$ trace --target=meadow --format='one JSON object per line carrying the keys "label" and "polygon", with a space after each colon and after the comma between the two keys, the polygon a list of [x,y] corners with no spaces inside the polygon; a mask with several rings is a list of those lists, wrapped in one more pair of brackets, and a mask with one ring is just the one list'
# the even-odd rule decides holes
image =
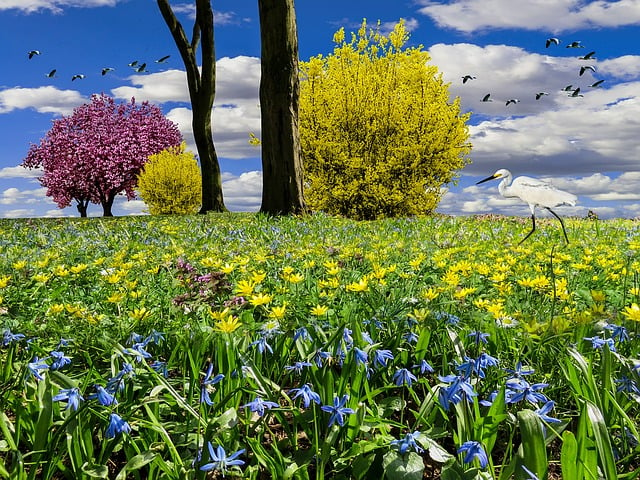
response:
{"label": "meadow", "polygon": [[534,236],[517,245],[529,228],[528,219],[497,217],[455,218],[437,217],[359,222],[319,215],[297,218],[228,213],[203,216],[0,220],[0,477],[16,479],[203,479],[208,478],[353,479],[632,479],[640,477],[640,223],[629,220],[566,219],[570,243],[566,245],[556,222],[540,220]]}

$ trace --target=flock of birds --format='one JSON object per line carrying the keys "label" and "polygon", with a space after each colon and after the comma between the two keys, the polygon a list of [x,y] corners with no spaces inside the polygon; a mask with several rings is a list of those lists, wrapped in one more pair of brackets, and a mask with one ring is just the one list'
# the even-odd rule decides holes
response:
{"label": "flock of birds", "polygon": [[[146,63],[135,60],[127,64],[137,73],[143,73],[148,72]],[[29,61],[30,60],[37,56],[41,55],[41,51],[37,50],[31,50],[27,53]],[[72,81],[84,79],[87,75],[79,73],[72,75],[71,80]],[[101,69],[101,75],[104,76],[116,69],[112,67],[105,67]],[[170,57],[170,55],[166,55],[154,61],[154,63],[160,64],[165,63]],[[57,73],[57,69],[53,69],[44,75],[49,78],[55,78]]]}
{"label": "flock of birds", "polygon": [[[561,91],[567,92],[569,97],[583,97],[580,86],[575,88],[571,84],[564,87]],[[589,64],[580,67],[579,76],[583,76],[586,71],[596,72],[596,66]],[[562,41],[554,36],[546,40],[545,45],[548,48],[553,45],[559,45]],[[584,61],[595,60],[595,51],[592,51],[578,58]],[[565,48],[584,48],[580,41],[572,41]],[[478,77],[468,74],[462,77],[462,83],[464,84]],[[520,99],[516,98],[512,98],[505,101],[506,106],[519,103]],[[605,80],[601,79],[587,86],[591,88],[598,88]],[[535,99],[539,100],[550,93],[542,91],[535,94]],[[492,102],[491,93],[487,93],[481,100],[483,102]]]}

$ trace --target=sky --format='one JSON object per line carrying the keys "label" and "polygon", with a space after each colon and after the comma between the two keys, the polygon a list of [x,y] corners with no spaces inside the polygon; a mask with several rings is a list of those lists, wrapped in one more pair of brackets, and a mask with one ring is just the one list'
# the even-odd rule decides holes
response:
{"label": "sky", "polygon": [[[471,163],[459,172],[458,184],[448,186],[437,212],[454,215],[494,214],[529,215],[529,208],[518,200],[501,198],[495,181],[476,186],[477,182],[503,167],[518,175],[536,176],[578,196],[578,205],[558,207],[557,214],[584,217],[591,210],[601,218],[640,218],[640,0],[595,1],[581,0],[295,0],[301,61],[333,51],[332,35],[342,26],[347,33],[357,30],[363,20],[387,33],[401,18],[410,32],[409,46],[423,46],[448,83],[451,97],[460,97],[463,112],[470,112]],[[36,179],[42,173],[20,167],[31,144],[37,144],[51,127],[51,122],[89,100],[92,94],[105,93],[123,102],[132,98],[157,104],[169,119],[177,123],[190,149],[196,151],[190,128],[190,111],[184,66],[154,0],[0,0],[0,218],[78,216],[75,204],[60,210]],[[217,92],[213,115],[214,139],[222,170],[225,204],[232,211],[259,210],[261,195],[260,148],[249,145],[249,132],[260,137],[259,83],[260,79],[260,42],[257,0],[213,0],[217,65]],[[171,2],[188,35],[192,30],[195,1]],[[115,215],[143,214],[145,203],[119,197],[113,209]],[[102,211],[100,205],[89,205],[89,216],[99,216]],[[128,63],[146,64],[145,72],[136,72]],[[559,44],[546,45],[549,38],[558,38]],[[578,93],[562,90],[570,84]],[[462,76],[476,77],[463,83]]]}

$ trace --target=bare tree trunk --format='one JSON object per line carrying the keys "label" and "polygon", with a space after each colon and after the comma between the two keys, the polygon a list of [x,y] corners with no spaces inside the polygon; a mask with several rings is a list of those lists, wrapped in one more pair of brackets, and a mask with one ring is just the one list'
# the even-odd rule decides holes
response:
{"label": "bare tree trunk", "polygon": [[[211,117],[215,93],[216,70],[213,13],[210,0],[196,0],[196,15],[191,42],[187,38],[182,26],[175,16],[168,0],[157,0],[158,7],[173,37],[185,65],[192,109],[192,127],[200,161],[202,177],[202,205],[200,213],[212,211],[218,212],[226,210],[223,198],[221,173],[212,135]],[[196,55],[201,40],[201,72],[199,72]]]}
{"label": "bare tree trunk", "polygon": [[298,127],[299,95],[298,43],[294,0],[259,0],[260,27],[261,33],[261,79],[260,88],[263,184],[261,211],[273,215],[302,213],[305,209],[303,194],[303,175]]}

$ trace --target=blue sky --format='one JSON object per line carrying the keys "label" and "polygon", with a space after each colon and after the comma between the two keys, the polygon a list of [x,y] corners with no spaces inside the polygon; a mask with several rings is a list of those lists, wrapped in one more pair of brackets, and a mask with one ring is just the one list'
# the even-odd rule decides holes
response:
{"label": "blue sky", "polygon": [[[499,196],[494,182],[475,187],[475,182],[501,168],[509,168],[513,174],[538,176],[579,196],[578,206],[558,208],[560,214],[584,216],[590,208],[603,218],[640,216],[640,35],[640,0],[596,1],[560,0],[452,0],[445,2],[422,0],[296,0],[301,61],[333,49],[332,36],[339,27],[354,32],[365,17],[371,26],[380,21],[384,31],[403,17],[411,34],[410,44],[424,46],[450,85],[451,96],[460,96],[464,111],[473,111],[470,123],[473,163],[462,170],[459,184],[448,189],[438,211],[455,215],[490,213],[529,215],[527,206]],[[51,121],[87,101],[91,94],[104,92],[121,100],[148,100],[159,105],[170,119],[175,120],[191,146],[190,115],[184,71],[177,50],[153,0],[0,0],[0,160],[0,217],[78,216],[75,206],[60,210],[46,195],[32,172],[19,167],[31,143],[38,143],[51,126]],[[213,118],[214,135],[223,173],[225,201],[231,210],[255,210],[259,207],[261,183],[259,150],[247,143],[249,131],[260,136],[258,89],[260,44],[257,0],[214,0],[218,79],[216,105]],[[189,35],[195,1],[172,2]],[[117,201],[113,211],[117,215],[141,213],[144,203]],[[127,65],[135,60],[147,64],[147,72],[139,73]],[[572,97],[560,90],[571,83],[583,96]],[[557,36],[561,44],[545,47],[545,40]],[[89,215],[100,215],[100,206],[90,205]],[[584,48],[566,48],[572,41],[580,41]],[[460,77],[468,74],[477,77],[463,84]],[[592,51],[597,52],[591,60],[578,59]],[[594,66],[580,77],[580,66]],[[29,60],[27,53],[31,50],[41,51]],[[493,102],[480,101],[489,92]],[[163,64],[154,61],[170,54]],[[54,79],[45,75],[56,68]],[[512,97],[520,102],[505,106]],[[536,101],[535,93],[548,92]],[[102,76],[102,68],[115,68]],[[78,73],[85,78],[70,80]],[[601,79],[600,87],[589,87]]]}

